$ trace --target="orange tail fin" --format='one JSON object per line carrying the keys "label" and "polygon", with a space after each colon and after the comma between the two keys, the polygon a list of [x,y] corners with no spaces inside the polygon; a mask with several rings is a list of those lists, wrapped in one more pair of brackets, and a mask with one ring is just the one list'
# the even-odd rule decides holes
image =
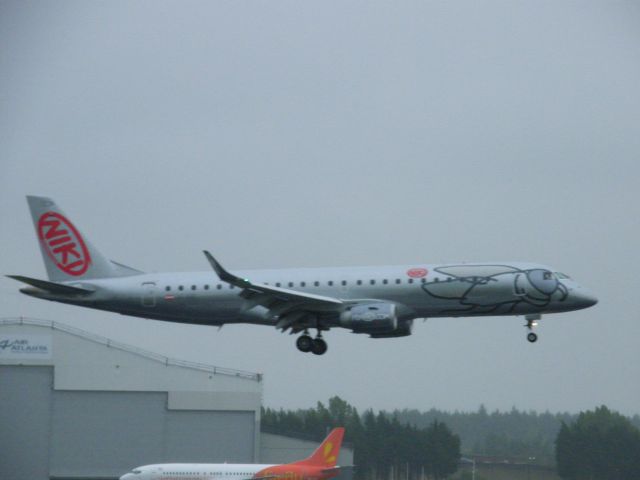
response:
{"label": "orange tail fin", "polygon": [[344,434],[344,427],[339,427],[334,429],[333,429],[311,456],[304,460],[295,463],[299,465],[310,465],[328,468],[335,467],[337,462]]}

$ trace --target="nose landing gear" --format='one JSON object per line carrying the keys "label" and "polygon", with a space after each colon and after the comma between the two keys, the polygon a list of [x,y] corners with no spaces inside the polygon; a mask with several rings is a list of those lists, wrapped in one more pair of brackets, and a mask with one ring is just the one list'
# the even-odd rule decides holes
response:
{"label": "nose landing gear", "polygon": [[319,330],[318,334],[315,339],[310,336],[306,330],[296,341],[296,346],[300,351],[305,353],[310,352],[316,355],[322,355],[326,352],[328,348],[327,344],[322,337],[322,336]]}
{"label": "nose landing gear", "polygon": [[538,335],[533,332],[533,328],[537,325],[537,321],[541,319],[541,314],[533,314],[531,315],[526,315],[525,318],[528,324],[524,325],[531,331],[527,335],[527,339],[530,343],[534,343],[538,340]]}

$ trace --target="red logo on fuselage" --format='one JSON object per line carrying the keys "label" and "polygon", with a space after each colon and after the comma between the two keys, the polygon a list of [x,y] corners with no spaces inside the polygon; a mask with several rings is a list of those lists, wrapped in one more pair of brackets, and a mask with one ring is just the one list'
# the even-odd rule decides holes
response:
{"label": "red logo on fuselage", "polygon": [[426,276],[428,272],[427,269],[423,268],[412,268],[407,271],[407,275],[412,278],[422,278]]}
{"label": "red logo on fuselage", "polygon": [[60,270],[72,276],[81,276],[86,272],[91,262],[89,252],[81,236],[72,223],[59,213],[53,212],[45,212],[39,219],[37,228],[38,230],[38,236],[49,256]]}

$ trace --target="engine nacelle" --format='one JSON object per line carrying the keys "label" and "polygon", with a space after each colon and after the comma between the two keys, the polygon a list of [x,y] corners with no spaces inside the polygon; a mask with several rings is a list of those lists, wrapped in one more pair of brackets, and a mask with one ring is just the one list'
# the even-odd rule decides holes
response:
{"label": "engine nacelle", "polygon": [[412,333],[413,320],[406,320],[399,323],[398,327],[394,330],[390,332],[377,333],[373,333],[369,336],[372,338],[391,338],[407,336],[411,335]]}
{"label": "engine nacelle", "polygon": [[398,320],[396,314],[396,305],[391,303],[375,303],[356,305],[351,307],[340,315],[340,325],[351,330],[355,333],[366,333],[372,335],[390,333],[397,329],[398,325]]}

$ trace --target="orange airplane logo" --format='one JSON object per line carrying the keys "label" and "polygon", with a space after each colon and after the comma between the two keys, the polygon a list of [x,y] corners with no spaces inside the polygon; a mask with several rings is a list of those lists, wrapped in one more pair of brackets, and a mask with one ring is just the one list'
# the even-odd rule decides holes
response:
{"label": "orange airplane logo", "polygon": [[278,479],[287,480],[325,480],[339,475],[340,467],[336,466],[344,434],[344,427],[334,428],[311,456],[304,460],[299,461],[287,464],[277,465],[266,468],[256,473],[253,478],[256,480]]}

